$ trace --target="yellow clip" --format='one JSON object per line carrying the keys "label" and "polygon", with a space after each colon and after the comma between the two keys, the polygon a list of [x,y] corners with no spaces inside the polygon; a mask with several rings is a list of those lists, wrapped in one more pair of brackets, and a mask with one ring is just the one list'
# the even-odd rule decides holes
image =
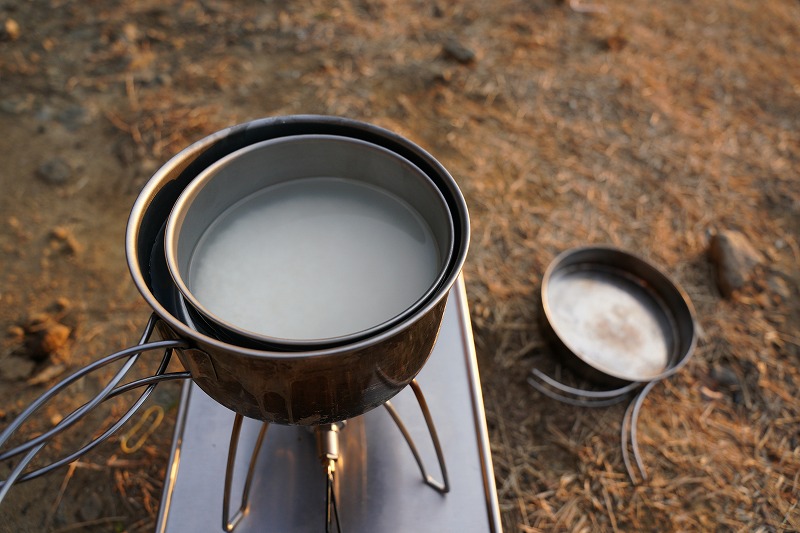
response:
{"label": "yellow clip", "polygon": [[[164,409],[158,405],[153,405],[145,411],[136,424],[125,434],[121,438],[120,443],[120,447],[124,453],[131,454],[141,448],[141,447],[160,425],[164,417]],[[128,445],[129,439],[137,434],[145,423],[155,411],[155,417],[148,428],[134,444],[130,446]]]}

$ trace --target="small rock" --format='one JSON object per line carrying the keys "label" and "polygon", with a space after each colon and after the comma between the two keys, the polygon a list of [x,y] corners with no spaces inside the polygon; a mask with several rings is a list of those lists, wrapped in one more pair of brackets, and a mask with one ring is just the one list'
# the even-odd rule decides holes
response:
{"label": "small rock", "polygon": [[19,24],[13,19],[9,18],[4,23],[2,30],[0,30],[0,40],[7,41],[13,41],[17,40],[20,36],[21,32]]}
{"label": "small rock", "polygon": [[33,110],[34,98],[30,93],[25,95],[16,95],[0,100],[0,111],[10,114],[17,115]]}
{"label": "small rock", "polygon": [[66,311],[72,306],[72,302],[67,298],[62,296],[57,298],[54,305],[55,305],[56,310],[61,311]]}
{"label": "small rock", "polygon": [[57,120],[70,131],[76,131],[82,127],[89,124],[92,119],[91,113],[84,107],[75,105],[67,108],[58,113]]}
{"label": "small rock", "polygon": [[763,262],[763,256],[754,248],[745,235],[737,231],[725,230],[712,236],[708,250],[709,258],[716,268],[716,276],[718,287],[724,297],[729,297],[737,290],[743,287],[751,278],[755,266]]}
{"label": "small rock", "polygon": [[37,174],[41,179],[50,184],[57,185],[63,185],[72,177],[72,170],[69,164],[62,158],[58,157],[55,157],[40,165],[37,170]]}
{"label": "small rock", "polygon": [[621,50],[628,44],[628,40],[625,36],[621,31],[622,30],[617,30],[616,32],[602,41],[601,46],[604,49],[612,52],[616,52]]}
{"label": "small rock", "polygon": [[71,333],[71,329],[63,324],[55,323],[42,332],[41,339],[41,349],[48,354],[52,354],[56,352],[66,345],[68,339]]}
{"label": "small rock", "polygon": [[55,109],[51,106],[47,104],[42,104],[36,111],[34,115],[37,121],[44,123],[49,122],[54,119],[56,113]]}
{"label": "small rock", "polygon": [[476,55],[474,51],[454,38],[448,38],[443,45],[443,51],[445,55],[463,64],[468,64],[475,61]]}
{"label": "small rock", "polygon": [[710,377],[722,388],[731,389],[738,388],[740,385],[739,377],[732,369],[726,366],[717,365],[710,371]]}
{"label": "small rock", "polygon": [[7,380],[24,380],[28,378],[32,372],[36,364],[35,362],[27,358],[18,356],[11,355],[6,357],[0,357],[0,376]]}
{"label": "small rock", "polygon": [[58,226],[53,229],[51,233],[52,237],[58,240],[63,241],[69,238],[71,234],[68,229],[62,226]]}
{"label": "small rock", "polygon": [[32,359],[42,361],[49,357],[62,361],[66,358],[68,341],[72,332],[71,328],[54,320],[47,315],[38,315],[31,319],[29,323],[25,328],[27,352]]}
{"label": "small rock", "polygon": [[83,250],[83,247],[70,230],[62,226],[57,226],[52,230],[51,235],[56,241],[63,243],[65,251],[70,254],[75,255],[79,253]]}
{"label": "small rock", "polygon": [[17,325],[10,325],[7,330],[7,335],[14,340],[20,342],[24,339],[25,334],[25,330],[21,327]]}
{"label": "small rock", "polygon": [[78,511],[79,518],[84,521],[92,521],[96,520],[102,516],[105,509],[105,507],[98,493],[93,491],[88,491],[84,493],[86,497],[82,499],[80,508]]}

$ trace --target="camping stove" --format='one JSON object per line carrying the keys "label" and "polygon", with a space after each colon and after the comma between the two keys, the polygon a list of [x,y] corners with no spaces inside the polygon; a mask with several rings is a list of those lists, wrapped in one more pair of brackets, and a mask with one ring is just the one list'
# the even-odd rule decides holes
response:
{"label": "camping stove", "polygon": [[[464,198],[451,175],[428,153],[404,138],[375,126],[339,117],[300,115],[261,119],[234,126],[203,138],[170,159],[146,184],[131,210],[126,235],[126,253],[134,284],[154,311],[138,344],[99,359],[57,383],[0,432],[0,461],[17,458],[9,475],[0,482],[0,503],[14,483],[36,478],[77,459],[118,431],[139,409],[159,382],[186,380],[158,527],[158,531],[388,531],[500,531],[500,526],[478,376],[461,271],[469,244],[469,218]],[[361,239],[344,240],[333,255],[350,259],[337,269],[349,272],[393,272],[394,263],[368,263],[409,240],[431,245],[399,256],[417,258],[374,288],[345,302],[334,296],[331,282],[310,286],[324,277],[322,270],[304,278],[282,263],[275,266],[289,287],[304,287],[339,306],[308,319],[315,303],[306,300],[290,323],[326,324],[363,308],[378,314],[375,327],[339,325],[330,332],[256,332],[206,309],[209,300],[240,312],[243,299],[287,305],[296,295],[251,299],[250,286],[221,290],[211,299],[199,298],[183,281],[207,232],[234,210],[240,223],[248,211],[233,207],[268,190],[275,200],[286,183],[292,185],[291,201],[306,205],[316,197],[361,198],[365,190],[378,191],[389,205],[375,209],[369,198],[356,201],[365,220],[385,222],[400,231],[373,235],[377,245],[350,251],[342,248]],[[134,389],[143,389],[138,399],[112,426],[79,450],[40,468],[27,468],[42,448],[104,401]],[[6,451],[2,447],[38,409],[76,381],[108,365],[125,361],[99,393],[45,432]],[[164,352],[156,373],[125,383],[126,374],[145,352]],[[416,295],[400,314],[389,305],[396,297],[383,291],[408,276],[427,291],[401,287],[402,296]],[[238,264],[263,265],[260,257],[212,268],[214,279],[260,281],[259,272],[243,277],[236,273]],[[362,188],[357,193],[329,195],[316,179],[326,177]],[[352,203],[340,203],[321,224],[333,224],[343,236],[351,233],[340,215]],[[273,244],[304,265],[326,264],[321,257],[295,258],[298,246]],[[244,233],[232,241],[239,251],[265,245]],[[168,372],[172,355],[176,353],[186,371]],[[227,251],[219,249],[196,262],[229,258]],[[302,235],[292,234],[288,240],[316,237],[316,226]],[[367,286],[356,279],[347,295]],[[365,294],[382,295],[368,308]],[[258,317],[261,311],[242,311]]]}
{"label": "camping stove", "polygon": [[[481,391],[463,280],[460,275],[449,294],[437,342],[427,363],[414,381],[388,402],[357,417],[339,423],[314,426],[271,425],[236,414],[209,397],[191,380],[189,372],[167,372],[172,350],[186,346],[181,340],[145,342],[154,329],[152,319],[138,345],[105,357],[77,371],[48,390],[0,433],[1,447],[39,408],[79,379],[115,361],[128,360],[97,396],[59,422],[54,428],[0,453],[0,460],[17,459],[10,473],[0,483],[0,504],[15,483],[37,478],[77,459],[116,433],[142,406],[156,385],[162,381],[183,380],[184,385],[156,531],[163,533],[194,531],[279,532],[330,531],[501,532],[501,527]],[[144,390],[138,399],[112,426],[82,448],[50,464],[33,469],[25,469],[45,445],[106,400],[140,387]],[[152,376],[120,384],[143,351],[166,350],[158,369]]]}
{"label": "camping stove", "polygon": [[463,283],[461,278],[451,291],[436,347],[417,379],[387,404],[340,424],[314,427],[271,425],[236,415],[207,396],[190,380],[184,386],[157,529],[161,533],[222,530],[237,532],[332,531],[500,532],[501,528],[478,374]]}

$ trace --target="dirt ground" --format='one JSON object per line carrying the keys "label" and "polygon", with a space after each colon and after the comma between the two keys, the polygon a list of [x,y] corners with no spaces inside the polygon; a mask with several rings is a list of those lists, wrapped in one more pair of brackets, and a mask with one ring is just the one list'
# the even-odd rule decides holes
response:
{"label": "dirt ground", "polygon": [[[625,1],[597,0],[400,1],[50,0],[0,3],[0,428],[62,375],[136,341],[150,313],[127,274],[123,242],[128,212],[143,184],[162,163],[192,141],[223,127],[259,117],[305,113],[340,115],[381,125],[411,138],[436,156],[458,180],[470,207],[473,235],[465,272],[481,372],[502,518],[505,531],[800,531],[800,79],[800,3],[794,0]],[[554,368],[552,353],[536,326],[540,278],[549,263],[562,249],[596,243],[619,245],[650,260],[680,283],[696,306],[699,341],[692,360],[676,376],[656,386],[643,405],[637,433],[649,479],[633,484],[624,469],[619,434],[625,404],[595,410],[565,405],[542,396],[526,383],[532,367]],[[157,514],[179,386],[161,385],[149,402],[145,428],[163,411],[164,419],[139,449],[127,454],[117,436],[74,464],[13,488],[0,510],[2,531],[151,531]],[[759,255],[746,283],[729,298],[720,293],[707,252],[710,236],[726,230],[740,231]],[[29,437],[63,418],[99,386],[94,376],[75,385],[22,432]],[[116,402],[44,451],[57,458],[118,415],[127,402]],[[156,355],[141,360],[142,376],[156,367]]]}

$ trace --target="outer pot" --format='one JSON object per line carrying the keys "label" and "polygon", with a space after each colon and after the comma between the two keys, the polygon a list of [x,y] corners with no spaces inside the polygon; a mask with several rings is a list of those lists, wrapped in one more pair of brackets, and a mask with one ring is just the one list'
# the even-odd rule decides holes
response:
{"label": "outer pot", "polygon": [[[127,228],[126,247],[129,268],[137,288],[161,320],[158,329],[162,337],[183,339],[191,343],[191,348],[178,351],[178,355],[196,383],[216,401],[245,416],[275,423],[308,425],[334,422],[359,415],[387,401],[409,383],[423,367],[435,343],[449,290],[459,275],[467,252],[469,237],[469,222],[466,204],[453,178],[432,156],[408,140],[381,128],[342,118],[319,116],[293,116],[258,120],[229,128],[206,137],[177,154],[158,171],[145,186],[132,209]],[[163,243],[164,226],[174,203],[189,183],[208,166],[236,150],[268,139],[309,134],[338,135],[377,144],[408,160],[424,172],[441,192],[452,217],[454,248],[442,279],[427,300],[410,316],[373,336],[340,346],[291,353],[256,349],[227,342],[187,314],[166,266]]]}

